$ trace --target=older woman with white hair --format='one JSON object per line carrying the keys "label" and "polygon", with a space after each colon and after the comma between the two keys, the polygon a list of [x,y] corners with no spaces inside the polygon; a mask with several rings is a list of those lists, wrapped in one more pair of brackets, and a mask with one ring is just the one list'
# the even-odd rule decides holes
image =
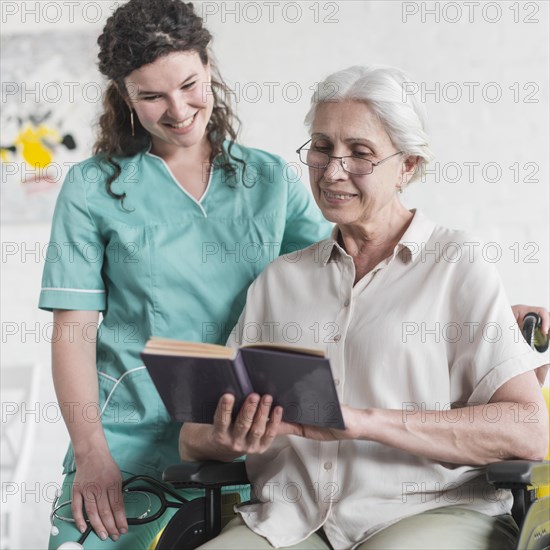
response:
{"label": "older woman with white hair", "polygon": [[322,348],[329,357],[347,429],[339,430],[284,423],[280,406],[272,409],[272,396],[249,395],[236,422],[231,424],[232,395],[222,396],[214,426],[184,424],[180,439],[180,454],[184,460],[231,460],[245,453],[255,500],[238,507],[239,517],[203,548],[352,548],[371,549],[514,548],[518,530],[510,515],[511,497],[485,483],[483,466],[508,458],[542,459],[548,446],[548,422],[535,370],[544,363],[511,328],[516,324],[495,267],[484,260],[470,235],[435,224],[419,211],[405,208],[399,198],[404,187],[421,174],[431,157],[422,105],[416,97],[403,93],[403,84],[411,79],[400,70],[387,67],[354,67],[329,76],[319,87],[307,118],[312,138],[298,150],[302,162],[308,166],[313,195],[325,217],[336,224],[332,237],[287,258],[275,259],[249,289],[246,307],[237,326],[234,344],[246,343],[246,325],[269,328],[265,341],[285,343],[285,327],[291,322],[301,330],[295,345]]}

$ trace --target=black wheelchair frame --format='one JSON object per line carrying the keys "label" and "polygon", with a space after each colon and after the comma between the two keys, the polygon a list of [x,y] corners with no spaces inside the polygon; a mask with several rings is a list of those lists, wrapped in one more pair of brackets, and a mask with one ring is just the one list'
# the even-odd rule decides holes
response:
{"label": "black wheelchair frame", "polygon": [[[244,462],[223,463],[210,461],[208,462],[186,462],[168,467],[164,473],[163,480],[176,488],[190,488],[203,489],[205,493],[204,497],[198,498],[183,505],[168,524],[158,542],[156,550],[192,550],[218,535],[221,530],[221,491],[223,487],[249,484]],[[521,550],[541,550],[550,547],[550,495],[537,500],[535,487],[545,484],[550,484],[550,461],[536,462],[521,460],[511,460],[488,465],[486,469],[486,478],[495,488],[511,490],[514,498],[512,514],[521,531],[517,548]]]}

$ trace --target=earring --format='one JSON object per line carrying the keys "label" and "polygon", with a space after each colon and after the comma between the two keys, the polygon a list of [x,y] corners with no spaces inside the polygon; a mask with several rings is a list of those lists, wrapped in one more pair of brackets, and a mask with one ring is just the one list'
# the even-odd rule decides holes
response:
{"label": "earring", "polygon": [[130,117],[131,129],[131,133],[132,137],[135,137],[135,133],[134,118],[134,114],[132,109],[130,109]]}

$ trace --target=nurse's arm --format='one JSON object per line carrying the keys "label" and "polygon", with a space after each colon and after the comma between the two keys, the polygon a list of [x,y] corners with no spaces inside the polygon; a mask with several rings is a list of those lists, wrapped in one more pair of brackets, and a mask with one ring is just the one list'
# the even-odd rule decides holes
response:
{"label": "nurse's arm", "polygon": [[75,456],[76,470],[72,494],[72,512],[77,527],[82,532],[86,527],[83,515],[84,508],[96,533],[103,539],[109,535],[115,539],[128,528],[122,500],[120,470],[111,456],[99,416],[99,403],[96,361],[96,340],[99,315],[98,311],[82,311],[54,310],[54,321],[58,336],[52,344],[52,366],[54,386],[64,420],[69,432]]}
{"label": "nurse's arm", "polygon": [[457,464],[482,465],[509,459],[543,460],[548,447],[548,417],[544,400],[534,371],[530,371],[512,378],[495,391],[488,404],[463,407],[450,410],[427,410],[424,403],[404,402],[402,410],[343,408],[346,430],[323,429],[297,424],[281,424],[280,433],[291,434],[318,440],[335,440],[358,439],[374,441],[437,461]]}

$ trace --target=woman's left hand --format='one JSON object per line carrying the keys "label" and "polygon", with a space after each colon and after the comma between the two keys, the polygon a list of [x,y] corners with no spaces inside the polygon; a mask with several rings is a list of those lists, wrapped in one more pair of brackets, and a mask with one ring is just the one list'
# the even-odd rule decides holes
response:
{"label": "woman's left hand", "polygon": [[425,404],[403,403],[403,409],[385,409],[375,408],[361,409],[341,406],[346,430],[322,428],[300,424],[281,423],[278,428],[278,435],[294,435],[318,441],[353,440],[372,441],[436,461],[456,464],[481,465],[509,459],[542,460],[548,449],[548,418],[545,404],[533,372],[529,371],[514,377],[503,384],[495,391],[488,403],[447,409],[426,410]]}
{"label": "woman's left hand", "polygon": [[360,437],[359,426],[364,426],[365,420],[365,411],[342,405],[341,408],[346,429],[344,430],[329,428],[323,428],[315,426],[293,423],[281,422],[278,431],[278,435],[295,435],[306,438],[319,441],[328,441],[358,439]]}

